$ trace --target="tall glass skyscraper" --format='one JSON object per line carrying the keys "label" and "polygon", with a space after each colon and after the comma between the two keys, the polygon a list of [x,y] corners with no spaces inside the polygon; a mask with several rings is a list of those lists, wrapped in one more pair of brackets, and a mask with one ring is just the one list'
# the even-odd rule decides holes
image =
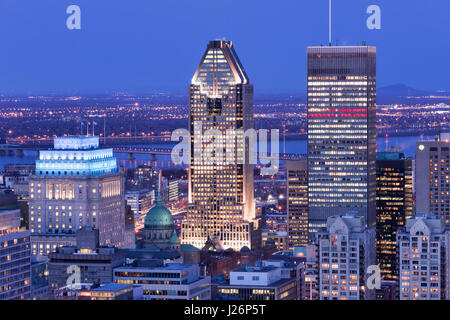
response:
{"label": "tall glass skyscraper", "polygon": [[[245,246],[253,249],[260,245],[259,221],[256,216],[253,191],[253,167],[248,158],[249,142],[242,132],[253,128],[253,87],[230,41],[217,40],[210,41],[192,80],[189,90],[191,149],[189,172],[189,207],[186,219],[182,225],[182,242],[202,248],[208,239],[213,239],[223,247],[238,250]],[[236,138],[224,143],[227,130],[236,131]],[[223,160],[215,156],[223,151]],[[206,130],[213,130],[214,136],[207,134]],[[223,142],[218,149],[214,142]]]}
{"label": "tall glass skyscraper", "polygon": [[411,217],[413,212],[412,183],[412,158],[405,158],[405,154],[398,152],[378,152],[376,166],[377,174],[376,209],[377,213],[376,217],[377,261],[380,267],[381,273],[385,280],[396,280],[398,276],[398,252],[396,235],[398,229],[405,226],[407,219]]}
{"label": "tall glass skyscraper", "polygon": [[308,196],[310,232],[316,232],[319,227],[324,227],[328,217],[352,211],[365,218],[365,223],[371,226],[375,226],[376,152],[376,48],[367,46],[353,46],[333,47],[311,47],[307,48],[308,65]]}

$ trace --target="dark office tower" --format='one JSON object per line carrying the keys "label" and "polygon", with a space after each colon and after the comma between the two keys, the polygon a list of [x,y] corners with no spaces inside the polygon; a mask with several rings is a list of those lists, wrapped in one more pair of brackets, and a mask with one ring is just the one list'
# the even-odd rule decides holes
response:
{"label": "dark office tower", "polygon": [[311,47],[307,48],[308,65],[308,206],[310,233],[316,233],[319,227],[325,227],[328,217],[346,213],[351,211],[365,218],[365,223],[369,226],[375,226],[376,215],[375,206],[376,169],[375,165],[376,157],[376,47],[356,46],[354,47]]}
{"label": "dark office tower", "polygon": [[404,153],[394,152],[379,152],[377,156],[376,168],[377,172],[376,203],[376,245],[377,261],[380,267],[382,275],[386,280],[393,280],[397,279],[398,270],[397,263],[397,241],[396,237],[398,228],[405,226],[406,219],[412,216],[412,158],[405,159]]}
{"label": "dark office tower", "polygon": [[[208,239],[213,239],[225,249],[230,248],[238,250],[245,246],[254,249],[261,244],[258,220],[256,218],[253,191],[253,167],[248,156],[244,157],[249,151],[249,139],[244,138],[244,131],[253,128],[253,87],[242,66],[230,41],[217,40],[210,41],[189,87],[191,151],[189,171],[189,206],[186,218],[182,225],[182,243],[191,244],[199,248],[203,247]],[[219,155],[220,151],[215,142],[226,141],[225,137],[229,131],[236,133],[236,139],[227,141],[221,160]],[[229,149],[232,157],[227,158]]]}
{"label": "dark office tower", "polygon": [[308,184],[307,175],[307,160],[305,159],[295,161],[288,161],[286,164],[287,176],[287,205],[288,227],[288,244],[290,248],[301,246],[307,246],[308,242],[308,193],[307,182]]}

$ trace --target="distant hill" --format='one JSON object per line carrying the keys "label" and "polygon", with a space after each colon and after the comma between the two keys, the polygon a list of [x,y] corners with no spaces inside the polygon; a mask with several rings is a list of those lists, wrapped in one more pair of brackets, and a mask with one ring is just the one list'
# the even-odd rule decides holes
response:
{"label": "distant hill", "polygon": [[433,93],[434,92],[428,91],[418,90],[407,86],[403,84],[396,84],[392,85],[383,87],[377,89],[377,96],[395,96],[399,97],[412,96],[421,96],[421,97],[429,95]]}
{"label": "distant hill", "polygon": [[418,103],[422,103],[431,99],[425,97],[434,96],[444,97],[442,98],[433,98],[433,102],[448,102],[450,99],[450,92],[427,91],[415,89],[403,84],[395,84],[393,85],[377,88],[377,103],[380,104],[405,103],[409,102]]}

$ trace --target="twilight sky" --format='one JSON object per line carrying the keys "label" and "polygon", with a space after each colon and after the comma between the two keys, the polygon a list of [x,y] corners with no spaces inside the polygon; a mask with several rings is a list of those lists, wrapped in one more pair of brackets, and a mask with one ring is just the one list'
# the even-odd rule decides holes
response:
{"label": "twilight sky", "polygon": [[[209,39],[225,38],[234,42],[236,50],[255,88],[255,93],[303,93],[306,89],[306,46],[326,44],[328,40],[328,0],[322,0],[73,0],[0,0],[0,94],[36,94],[57,93],[72,94],[126,92],[141,94],[158,92],[185,93]],[[378,86],[402,83],[420,89],[450,91],[450,0],[333,0],[333,44],[354,46],[364,40],[370,45],[377,45],[378,65]],[[81,7],[81,30],[67,30],[66,25],[66,9],[71,3]],[[381,30],[368,30],[366,26],[367,7],[372,4],[381,6]]]}

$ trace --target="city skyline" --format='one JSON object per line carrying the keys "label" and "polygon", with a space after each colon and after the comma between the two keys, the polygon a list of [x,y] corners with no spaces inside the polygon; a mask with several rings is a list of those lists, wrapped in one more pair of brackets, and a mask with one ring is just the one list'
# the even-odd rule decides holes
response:
{"label": "city skyline", "polygon": [[[0,52],[0,300],[180,300],[179,316],[206,315],[248,316],[263,315],[265,306],[274,311],[273,300],[450,300],[450,88],[448,81],[450,41],[438,42],[449,35],[450,2],[414,0],[349,0],[345,7],[340,0],[285,0],[279,3],[262,0],[209,2],[200,0],[189,3],[174,0],[125,3],[81,0],[60,3],[3,0],[0,4],[0,40],[6,48]],[[50,90],[51,94],[31,94],[32,90]],[[228,301],[228,308],[216,307],[217,301]],[[205,307],[193,300],[209,300]]]}

